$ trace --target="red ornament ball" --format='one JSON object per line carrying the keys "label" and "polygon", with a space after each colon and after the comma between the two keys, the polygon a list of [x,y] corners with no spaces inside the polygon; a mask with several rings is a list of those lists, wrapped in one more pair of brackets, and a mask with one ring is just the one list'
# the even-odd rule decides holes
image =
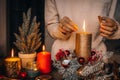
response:
{"label": "red ornament ball", "polygon": [[95,51],[91,51],[91,56],[95,55],[97,53]]}
{"label": "red ornament ball", "polygon": [[20,77],[24,78],[28,75],[27,74],[26,72],[20,72]]}
{"label": "red ornament ball", "polygon": [[78,60],[79,63],[83,65],[85,63],[85,59],[83,57],[79,57]]}

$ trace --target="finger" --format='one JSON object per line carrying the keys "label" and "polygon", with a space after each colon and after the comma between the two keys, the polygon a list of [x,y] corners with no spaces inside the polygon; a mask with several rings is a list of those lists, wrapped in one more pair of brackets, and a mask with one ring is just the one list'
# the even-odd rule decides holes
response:
{"label": "finger", "polygon": [[[64,18],[61,20],[62,28],[68,32],[73,32],[74,30],[68,27],[72,27],[65,21],[65,18]],[[62,23],[63,23],[63,24],[62,25]]]}
{"label": "finger", "polygon": [[66,33],[66,30],[64,30],[62,24],[60,22],[58,29],[60,32],[65,33]]}
{"label": "finger", "polygon": [[67,32],[71,32],[70,33],[74,31],[72,30],[67,27],[63,26],[62,28]]}
{"label": "finger", "polygon": [[70,36],[70,34],[65,34],[60,32],[59,35],[61,40],[62,39],[63,40],[67,40]]}
{"label": "finger", "polygon": [[58,28],[59,32],[58,30],[59,33],[57,34],[61,37],[58,39],[66,40],[70,37],[71,33],[68,32],[63,29],[63,26],[60,22]]}
{"label": "finger", "polygon": [[114,31],[114,28],[109,26],[101,26],[100,29],[101,31],[103,29],[107,31]]}
{"label": "finger", "polygon": [[68,28],[74,31],[75,31],[79,30],[77,29],[75,24],[67,17],[64,17],[61,21],[62,24]]}
{"label": "finger", "polygon": [[100,35],[106,38],[110,37],[109,36],[105,34],[101,33],[100,34]]}
{"label": "finger", "polygon": [[106,38],[109,38],[111,35],[106,34],[102,33],[100,33],[100,35]]}
{"label": "finger", "polygon": [[115,26],[116,24],[116,23],[113,19],[106,17],[101,17],[102,21],[102,22],[106,23],[111,26]]}
{"label": "finger", "polygon": [[65,16],[64,18],[66,18],[66,22],[67,22],[77,30],[78,30],[78,26],[68,17]]}
{"label": "finger", "polygon": [[61,24],[65,27],[66,27],[72,31],[75,31],[75,29],[69,24],[64,20],[61,20]]}
{"label": "finger", "polygon": [[101,33],[105,35],[111,36],[113,33],[112,31],[108,31],[104,29],[101,28],[100,30],[100,34]]}
{"label": "finger", "polygon": [[65,34],[67,33],[71,33],[72,31],[68,29],[65,28],[67,27],[64,27],[60,22],[58,29],[59,31]]}
{"label": "finger", "polygon": [[115,24],[108,22],[109,23],[104,22],[100,23],[104,26],[114,27],[115,25]]}
{"label": "finger", "polygon": [[101,27],[99,27],[109,31],[117,31],[118,27],[117,24],[115,25],[114,26],[108,23],[101,23]]}

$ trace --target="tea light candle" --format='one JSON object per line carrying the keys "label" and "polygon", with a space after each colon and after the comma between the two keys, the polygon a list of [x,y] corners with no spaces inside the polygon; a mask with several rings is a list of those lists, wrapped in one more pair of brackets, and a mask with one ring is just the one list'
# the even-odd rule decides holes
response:
{"label": "tea light candle", "polygon": [[84,20],[83,29],[84,31],[82,32],[76,33],[76,42],[75,51],[76,55],[78,58],[81,57],[85,59],[85,62],[87,62],[91,52],[91,46],[92,34],[85,31],[85,26],[85,22]]}
{"label": "tea light candle", "polygon": [[37,67],[37,64],[34,62],[28,62],[27,65],[28,63],[27,68],[28,69],[26,69],[28,77],[33,78],[37,77],[40,73],[40,72]]}
{"label": "tea light candle", "polygon": [[14,50],[12,49],[11,53],[11,57],[6,58],[5,61],[6,75],[8,77],[13,78],[17,78],[21,69],[21,63],[20,58],[16,57],[14,57]]}
{"label": "tea light candle", "polygon": [[49,73],[51,70],[51,56],[50,52],[45,51],[45,47],[44,44],[42,49],[43,51],[38,53],[37,56],[37,61],[38,67],[41,73]]}

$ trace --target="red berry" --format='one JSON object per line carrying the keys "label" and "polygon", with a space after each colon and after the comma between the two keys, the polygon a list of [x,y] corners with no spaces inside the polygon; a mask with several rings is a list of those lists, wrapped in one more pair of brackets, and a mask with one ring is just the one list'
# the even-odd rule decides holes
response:
{"label": "red berry", "polygon": [[68,55],[70,54],[70,51],[69,50],[65,50],[65,54]]}
{"label": "red berry", "polygon": [[85,63],[85,59],[83,57],[79,57],[81,58],[78,58],[78,62],[83,65]]}
{"label": "red berry", "polygon": [[95,51],[91,51],[91,56],[95,55],[97,53]]}
{"label": "red berry", "polygon": [[20,76],[23,78],[25,78],[27,75],[27,73],[25,72],[20,72]]}

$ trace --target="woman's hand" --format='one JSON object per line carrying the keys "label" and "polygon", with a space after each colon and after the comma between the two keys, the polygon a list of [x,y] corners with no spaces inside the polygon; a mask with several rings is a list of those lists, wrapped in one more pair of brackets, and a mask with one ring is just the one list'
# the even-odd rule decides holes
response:
{"label": "woman's hand", "polygon": [[107,17],[101,17],[100,30],[100,35],[101,35],[106,38],[109,38],[110,37],[117,31],[118,27],[115,21],[114,20]]}
{"label": "woman's hand", "polygon": [[63,19],[62,18],[59,24],[58,30],[64,35],[62,36],[65,36],[64,40],[65,39],[67,39],[71,36],[72,32],[79,30],[78,29],[77,25],[71,20],[69,20],[71,19],[65,16]]}

